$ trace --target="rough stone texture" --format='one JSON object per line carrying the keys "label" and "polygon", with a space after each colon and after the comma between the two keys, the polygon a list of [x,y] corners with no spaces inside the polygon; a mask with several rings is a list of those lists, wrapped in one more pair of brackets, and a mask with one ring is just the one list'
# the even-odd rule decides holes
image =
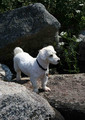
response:
{"label": "rough stone texture", "polygon": [[52,91],[50,93],[46,93],[45,96],[48,100],[51,105],[57,109],[63,112],[61,113],[65,115],[63,116],[68,119],[66,120],[73,120],[75,119],[80,120],[85,118],[85,74],[75,74],[73,75],[61,75],[51,76],[49,79],[49,87],[50,87]]}
{"label": "rough stone texture", "polygon": [[[51,92],[41,92],[40,95],[45,97],[51,105],[55,108],[59,110],[66,119],[67,120],[84,120],[85,118],[85,74],[67,74],[65,75],[53,75],[51,76],[50,74],[49,79],[48,85],[51,89]],[[25,86],[29,89],[31,88],[29,83],[28,86],[26,82]]]}
{"label": "rough stone texture", "polygon": [[12,79],[12,75],[13,75],[9,68],[7,68],[9,67],[3,64],[0,64],[0,78],[6,81],[11,81]]}
{"label": "rough stone texture", "polygon": [[[85,93],[84,95],[85,89],[85,74],[74,74],[70,75],[66,74],[67,75],[60,75],[50,76],[49,81],[49,86],[51,89],[52,90],[51,93],[47,93],[47,97],[49,100],[50,101],[52,99],[51,103],[52,102],[55,104],[56,108],[59,107],[66,107],[73,110],[74,109],[79,110],[85,113]],[[53,102],[53,99],[54,99],[55,102]]]}
{"label": "rough stone texture", "polygon": [[[0,62],[3,63],[3,61],[7,63],[4,64],[9,64],[9,60],[11,65],[11,63],[13,55],[13,50],[16,46],[20,46],[21,47],[26,51],[30,53],[30,54],[35,56],[38,52],[38,50],[42,48],[44,46],[49,44],[53,44],[54,40],[55,34],[58,30],[60,28],[60,24],[57,19],[50,14],[41,3],[37,3],[33,4],[28,5],[30,6],[20,8],[7,12],[3,14],[0,14]],[[4,55],[3,53],[4,50]]]}
{"label": "rough stone texture", "polygon": [[64,119],[61,114],[57,111],[55,112],[53,109],[45,99],[35,93],[31,92],[30,91],[25,88],[27,87],[18,84],[9,82],[5,82],[0,80],[0,120],[64,120]]}

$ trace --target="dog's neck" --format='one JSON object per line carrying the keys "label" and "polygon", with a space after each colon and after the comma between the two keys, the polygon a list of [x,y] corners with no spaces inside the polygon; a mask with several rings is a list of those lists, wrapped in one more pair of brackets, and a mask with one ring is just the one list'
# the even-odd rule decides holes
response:
{"label": "dog's neck", "polygon": [[41,56],[37,56],[37,58],[36,59],[39,66],[40,67],[41,65],[41,69],[45,70],[46,71],[47,70],[49,65],[48,61],[43,60],[39,57]]}

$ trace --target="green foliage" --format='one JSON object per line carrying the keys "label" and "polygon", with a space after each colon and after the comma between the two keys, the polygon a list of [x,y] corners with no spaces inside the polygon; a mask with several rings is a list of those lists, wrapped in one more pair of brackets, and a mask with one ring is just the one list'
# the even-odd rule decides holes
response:
{"label": "green foliage", "polygon": [[79,24],[81,30],[84,29],[85,29],[85,16],[83,16],[82,15],[81,20]]}
{"label": "green foliage", "polygon": [[29,5],[31,3],[30,0],[2,0],[0,4],[0,12],[2,12],[10,10],[24,6]]}
{"label": "green foliage", "polygon": [[64,44],[61,44],[60,47],[60,51],[59,55],[61,59],[60,68],[64,73],[79,73],[78,62],[77,57],[78,53],[76,52],[78,48],[79,42],[78,44],[76,36],[72,36],[72,37],[68,34],[66,33],[68,32],[62,32],[61,35],[62,41],[63,39]]}
{"label": "green foliage", "polygon": [[[47,8],[50,12],[51,13],[59,20],[62,26],[61,31],[64,30],[72,33],[73,34],[77,34],[80,30],[80,22],[82,22],[81,19],[83,14],[85,17],[85,0],[50,0],[46,6]],[[49,0],[45,0],[47,1]]]}

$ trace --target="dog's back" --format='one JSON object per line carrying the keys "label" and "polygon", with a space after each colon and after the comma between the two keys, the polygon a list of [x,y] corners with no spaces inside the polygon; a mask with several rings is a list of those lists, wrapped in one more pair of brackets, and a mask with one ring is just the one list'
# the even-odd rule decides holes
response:
{"label": "dog's back", "polygon": [[27,53],[23,51],[20,47],[16,47],[14,50],[14,60],[13,58],[14,64],[14,68],[17,73],[17,71],[21,71],[25,74],[28,75],[28,71],[29,72],[31,71],[27,69],[29,68],[27,67],[32,68],[32,66],[34,62],[34,58]]}

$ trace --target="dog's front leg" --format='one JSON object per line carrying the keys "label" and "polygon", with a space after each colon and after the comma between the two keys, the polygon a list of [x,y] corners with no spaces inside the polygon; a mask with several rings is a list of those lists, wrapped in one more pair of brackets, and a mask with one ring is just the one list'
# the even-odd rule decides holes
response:
{"label": "dog's front leg", "polygon": [[48,76],[45,75],[42,80],[42,88],[46,91],[51,91],[51,89],[50,88],[46,86],[48,81]]}
{"label": "dog's front leg", "polygon": [[31,81],[33,87],[33,91],[37,93],[39,92],[38,89],[37,83],[37,79],[33,78],[35,77],[30,77],[30,81]]}

